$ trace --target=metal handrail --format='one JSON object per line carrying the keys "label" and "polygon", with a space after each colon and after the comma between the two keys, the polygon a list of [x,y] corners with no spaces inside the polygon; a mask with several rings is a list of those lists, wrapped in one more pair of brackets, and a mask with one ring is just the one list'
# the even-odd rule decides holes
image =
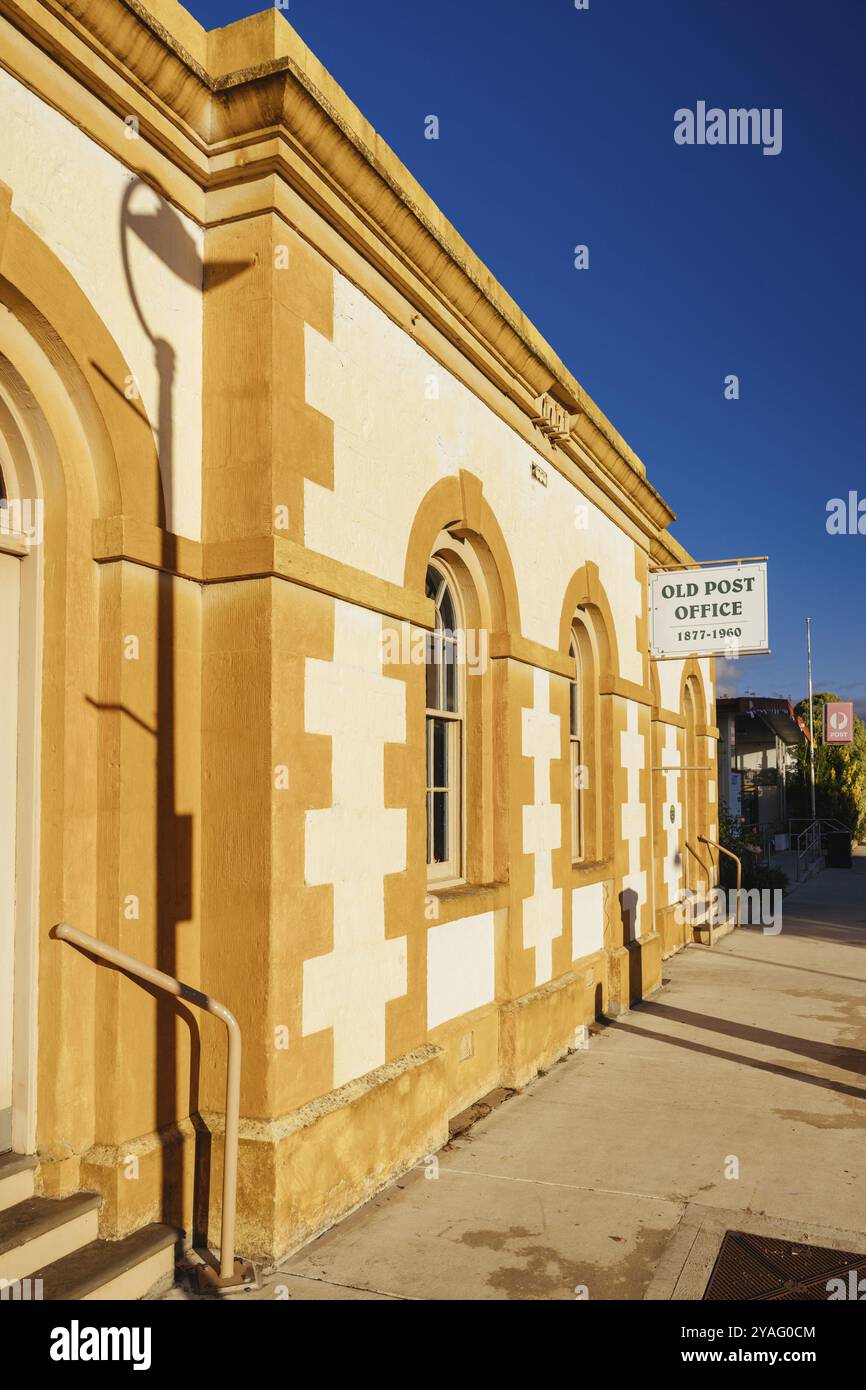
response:
{"label": "metal handrail", "polygon": [[809,822],[802,831],[796,834],[795,844],[797,875],[797,881],[801,879],[801,873],[804,863],[808,867],[809,863],[817,861],[821,854],[822,834],[822,825],[832,823],[816,819]]}
{"label": "metal handrail", "polygon": [[802,878],[804,866],[807,869],[819,859],[822,853],[824,836],[828,833],[843,833],[851,835],[851,829],[834,817],[818,817],[811,819],[807,817],[789,818],[789,827],[801,822],[805,828],[798,833],[790,829],[796,855],[796,870],[798,883]]}
{"label": "metal handrail", "polygon": [[[822,826],[828,826],[835,831],[844,831],[850,834],[850,827],[843,824],[838,818],[828,817],[794,817],[789,819],[789,827],[796,823],[801,823],[808,827],[814,824]],[[790,832],[793,833],[803,833],[801,832]]]}
{"label": "metal handrail", "polygon": [[50,935],[59,940],[66,941],[173,995],[213,1015],[225,1024],[227,1031],[227,1071],[219,1284],[236,1283],[241,1270],[236,1270],[235,1241],[242,1039],[238,1023],[231,1011],[218,1001],[159,970],[64,922],[53,926]]}
{"label": "metal handrail", "polygon": [[[708,868],[686,837],[685,842],[686,847],[703,870],[707,877],[707,883],[708,889],[711,885],[712,871],[712,865]],[[704,837],[698,836],[698,839],[700,840]]]}
{"label": "metal handrail", "polygon": [[698,840],[717,850],[735,861],[737,868],[736,903],[736,920],[735,929],[739,929],[740,925],[742,873],[742,862],[740,857],[717,842],[711,841],[708,837],[699,835]]}

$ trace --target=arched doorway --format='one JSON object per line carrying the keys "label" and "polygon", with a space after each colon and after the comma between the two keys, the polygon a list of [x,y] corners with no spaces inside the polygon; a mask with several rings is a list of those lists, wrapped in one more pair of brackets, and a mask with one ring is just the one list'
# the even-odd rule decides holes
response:
{"label": "arched doorway", "polygon": [[0,458],[7,504],[0,519],[0,1053],[0,1149],[33,1154],[56,1144],[84,1152],[95,1136],[97,1093],[104,1081],[93,1062],[106,985],[86,959],[46,943],[51,924],[67,917],[86,925],[110,919],[118,858],[116,748],[120,712],[113,707],[123,644],[106,645],[106,634],[116,635],[117,607],[104,619],[110,586],[102,580],[94,525],[122,517],[158,527],[164,515],[154,431],[140,400],[128,401],[122,389],[133,373],[108,328],[58,257],[15,214],[13,207],[0,240]]}
{"label": "arched doorway", "polygon": [[38,548],[43,540],[42,502],[7,400],[0,394],[0,1154],[14,1147],[22,1151],[33,1147],[32,1089],[36,1079],[30,1064],[35,1043],[34,981],[36,901],[36,739],[40,653],[38,609]]}
{"label": "arched doorway", "polygon": [[684,804],[683,824],[686,844],[684,862],[686,888],[694,890],[698,887],[698,866],[695,854],[697,849],[696,838],[696,715],[694,695],[691,681],[687,681],[684,689],[683,712],[685,723],[685,751]]}
{"label": "arched doorway", "polygon": [[18,694],[17,683],[20,602],[19,559],[7,546],[11,539],[11,524],[4,476],[0,470],[0,651],[2,658],[0,665],[0,1154],[12,1147],[12,1034],[15,907],[15,860],[17,805],[16,773],[17,767]]}
{"label": "arched doorway", "polygon": [[682,708],[685,725],[685,757],[683,821],[685,842],[684,865],[684,887],[692,892],[707,893],[711,886],[711,873],[708,861],[708,850],[698,841],[704,825],[705,769],[706,759],[702,750],[697,728],[703,721],[703,700],[697,677],[691,675],[686,678],[683,688]]}

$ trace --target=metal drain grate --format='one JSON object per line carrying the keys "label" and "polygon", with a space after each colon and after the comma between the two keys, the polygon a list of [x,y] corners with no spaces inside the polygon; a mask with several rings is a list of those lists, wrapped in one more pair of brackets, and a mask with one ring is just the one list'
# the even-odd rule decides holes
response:
{"label": "metal drain grate", "polygon": [[[866,1291],[866,1255],[786,1241],[737,1231],[727,1231],[724,1237],[704,1294],[704,1300],[828,1301],[834,1291],[837,1298],[857,1298]],[[827,1288],[830,1279],[842,1280],[842,1284]],[[865,1280],[861,1291],[859,1287],[860,1279]]]}

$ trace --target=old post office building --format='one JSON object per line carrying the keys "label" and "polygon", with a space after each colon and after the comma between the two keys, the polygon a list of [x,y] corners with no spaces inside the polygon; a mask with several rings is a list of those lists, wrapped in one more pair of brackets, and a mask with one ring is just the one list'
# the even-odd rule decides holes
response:
{"label": "old post office building", "polygon": [[[76,1213],[80,1239],[126,1242],[155,1226],[219,1247],[226,1114],[226,1019],[159,982],[178,979],[231,1012],[241,1039],[236,1249],[256,1260],[275,1261],[444,1144],[450,1118],[496,1087],[519,1088],[578,1046],[584,1027],[658,988],[663,960],[691,937],[676,905],[716,864],[698,837],[717,835],[713,670],[710,659],[649,660],[648,574],[690,560],[668,529],[674,518],[637,455],[276,9],[207,33],[175,0],[19,0],[0,6],[0,634],[0,1151],[0,1206],[39,1200]],[[98,943],[91,950],[53,930],[61,922]],[[41,1252],[42,1266],[68,1255],[72,1240]],[[150,977],[112,963],[111,950],[138,961]]]}

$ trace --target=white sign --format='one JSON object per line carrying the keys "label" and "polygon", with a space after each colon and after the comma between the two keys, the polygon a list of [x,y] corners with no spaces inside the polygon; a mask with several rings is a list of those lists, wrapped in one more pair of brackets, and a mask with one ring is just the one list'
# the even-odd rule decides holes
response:
{"label": "white sign", "polygon": [[655,657],[722,656],[736,657],[740,652],[769,652],[766,563],[762,561],[656,573],[650,575],[650,651]]}

